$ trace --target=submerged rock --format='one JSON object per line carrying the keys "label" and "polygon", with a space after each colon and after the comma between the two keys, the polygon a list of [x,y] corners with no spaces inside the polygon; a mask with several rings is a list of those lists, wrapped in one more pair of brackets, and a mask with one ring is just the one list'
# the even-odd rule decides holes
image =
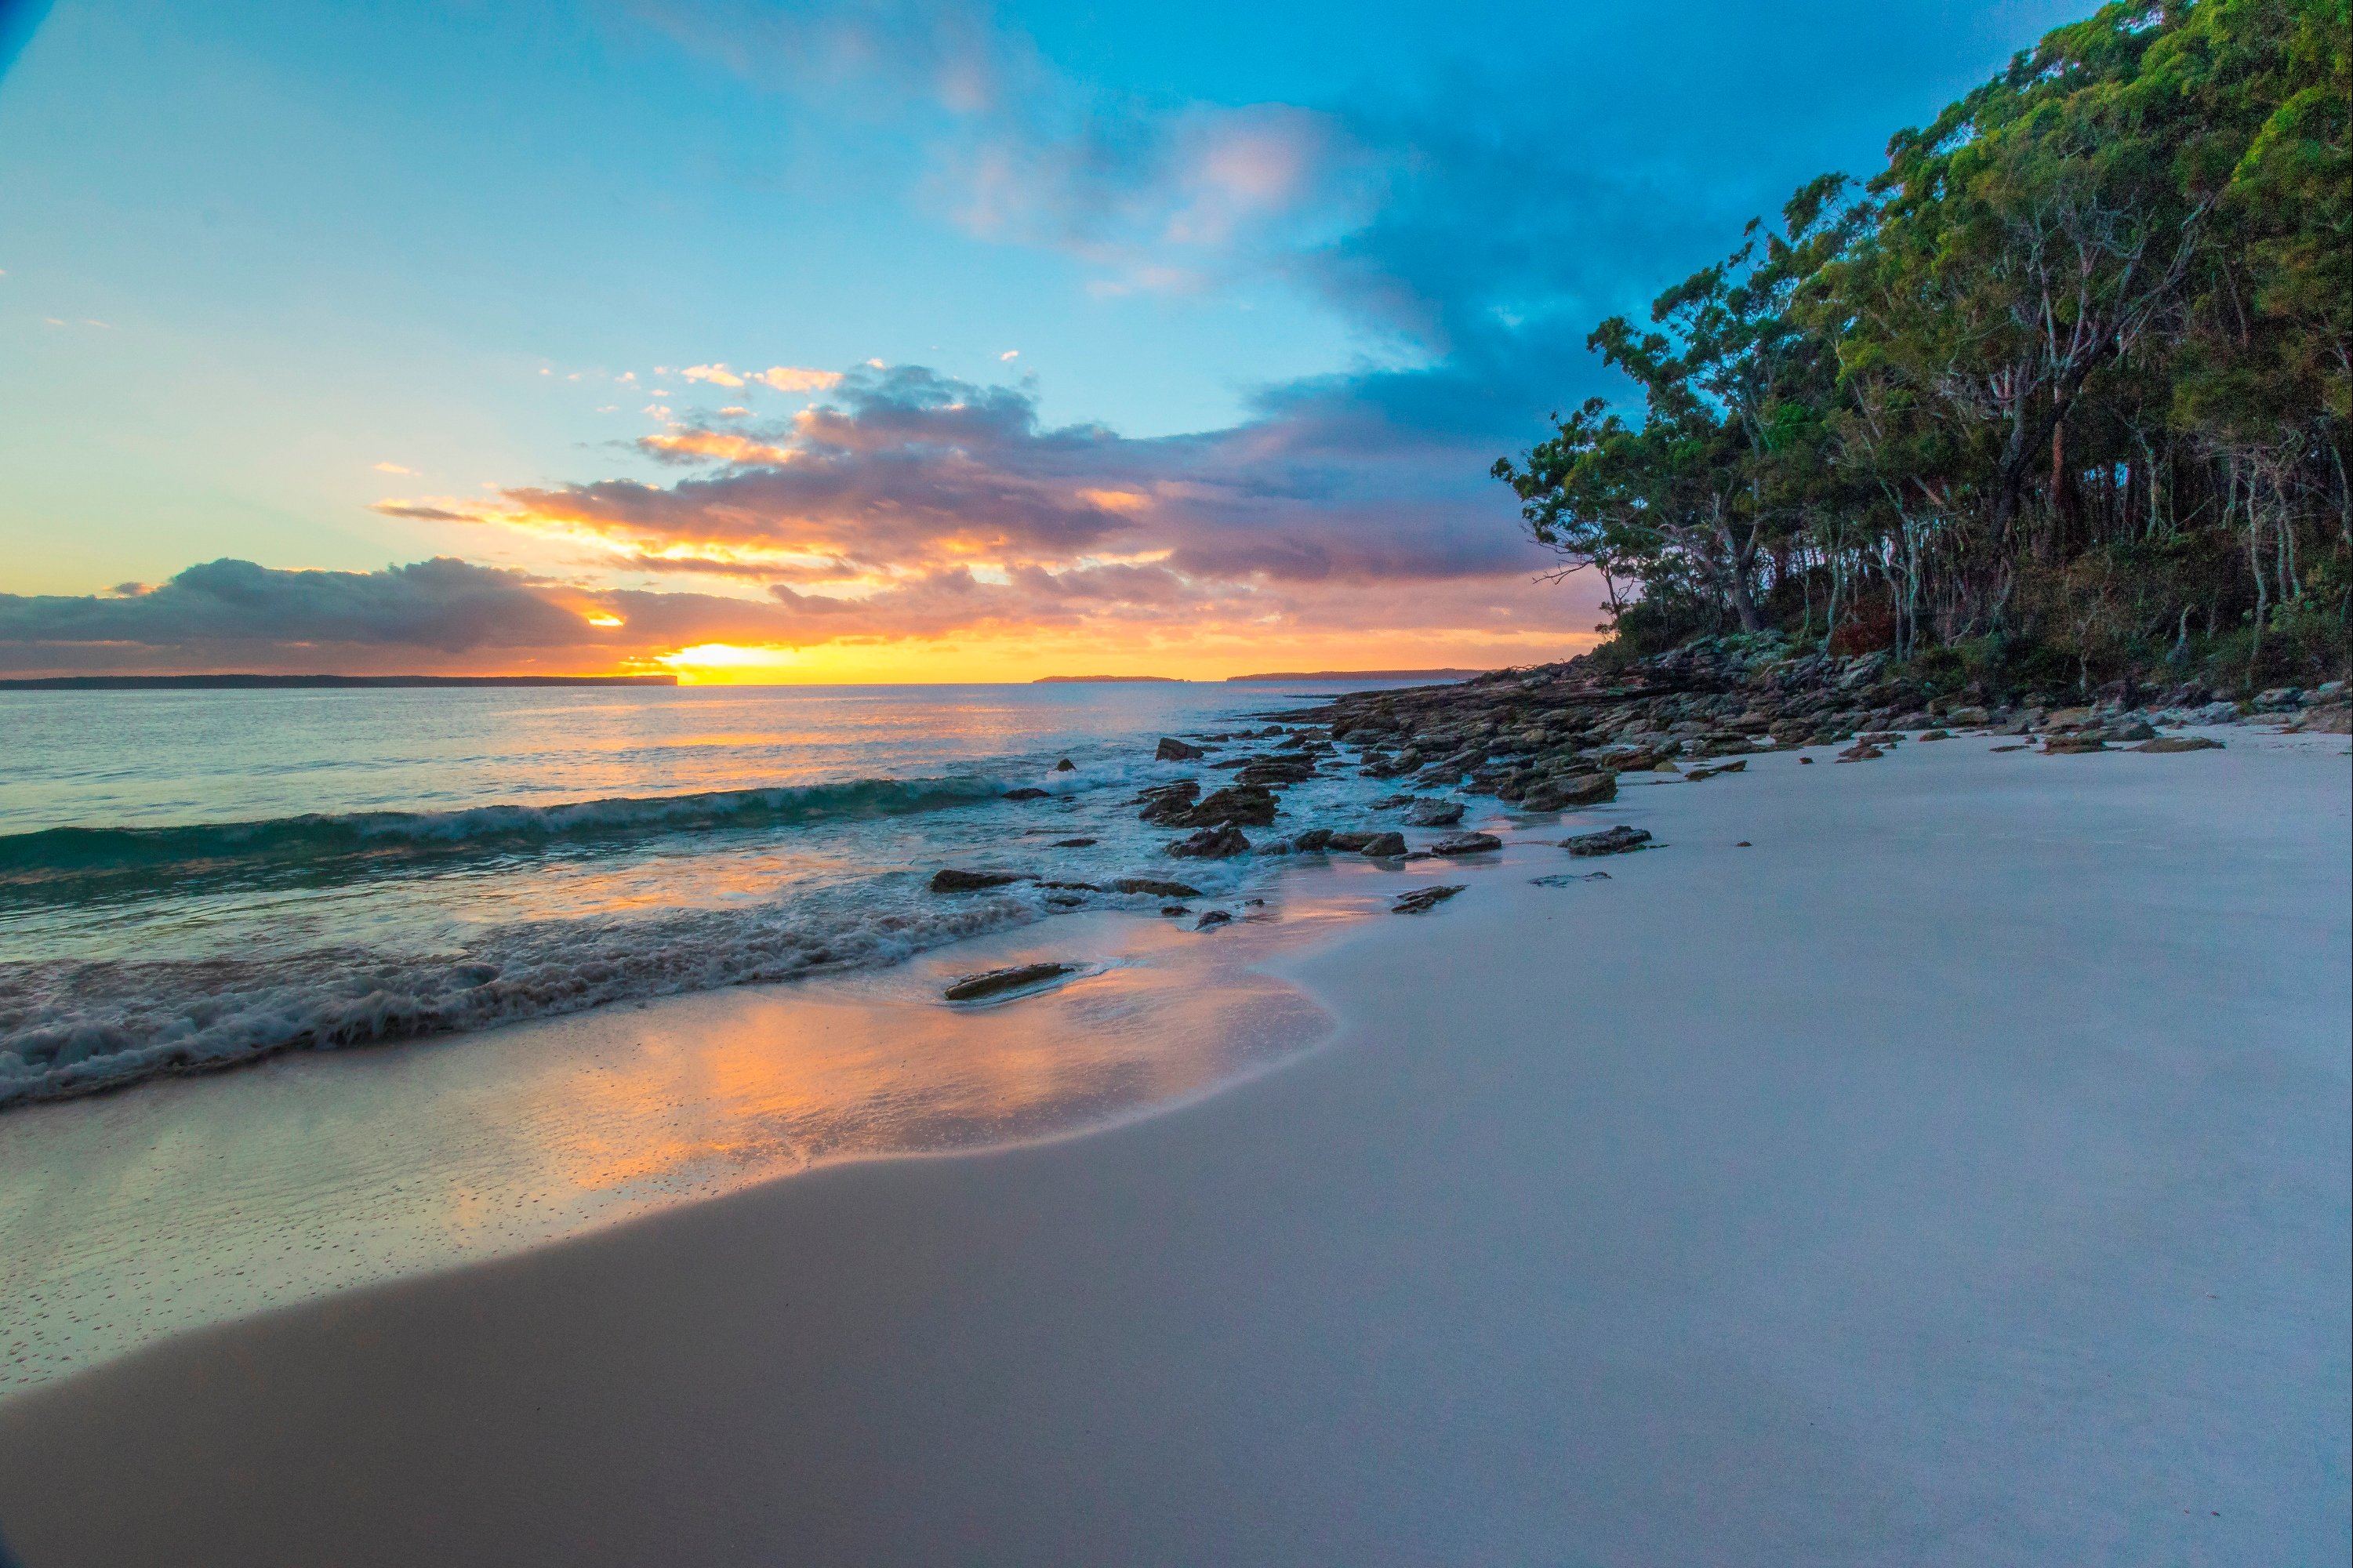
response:
{"label": "submerged rock", "polygon": [[1546,887],[1567,887],[1577,883],[1613,879],[1605,870],[1581,874],[1553,874],[1531,879],[1532,885]]}
{"label": "submerged rock", "polygon": [[1076,772],[1076,765],[1073,761],[1066,756],[1058,761],[1052,771],[1058,772]]}
{"label": "submerged rock", "polygon": [[1499,850],[1503,847],[1503,841],[1496,836],[1477,832],[1465,832],[1449,836],[1430,846],[1430,853],[1441,857],[1454,857]]}
{"label": "submerged rock", "polygon": [[1050,847],[1060,848],[1082,848],[1094,846],[1099,841],[1092,837],[1076,837],[1055,841]]}
{"label": "submerged rock", "polygon": [[936,893],[953,893],[997,888],[1029,879],[1023,875],[1006,872],[971,870],[957,868],[942,868],[934,873],[929,883],[930,891]]}
{"label": "submerged rock", "polygon": [[1044,789],[1026,786],[1005,792],[1001,797],[1008,801],[1022,802],[1047,798],[1050,793]]}
{"label": "submerged rock", "polygon": [[1630,852],[1641,849],[1651,842],[1653,837],[1649,831],[1620,825],[1599,832],[1577,836],[1562,841],[1562,847],[1573,857],[1592,857]]}
{"label": "submerged rock", "polygon": [[1073,973],[1077,966],[1058,963],[1038,963],[982,973],[960,978],[946,987],[943,995],[948,1001],[971,1001],[1036,984]]}
{"label": "submerged rock", "polygon": [[1683,776],[1686,782],[1700,782],[1722,773],[1736,773],[1745,771],[1746,760],[1726,763],[1714,766],[1695,767]]}
{"label": "submerged rock", "polygon": [[1314,828],[1302,831],[1292,839],[1292,845],[1298,852],[1312,852],[1324,850],[1329,847],[1335,836],[1332,830],[1324,828]]}
{"label": "submerged rock", "polygon": [[2223,742],[2202,737],[2172,736],[2153,738],[2130,749],[2137,752],[2151,753],[2176,753],[2223,748]]}
{"label": "submerged rock", "polygon": [[2046,741],[2043,750],[2044,754],[2072,754],[2099,752],[2106,749],[2106,742],[2095,735],[2081,735],[2063,736],[2053,735]]}
{"label": "submerged rock", "polygon": [[1220,910],[1211,910],[1202,912],[1194,925],[1197,931],[1208,929],[1232,922],[1234,917],[1230,912]]}
{"label": "submerged rock", "polygon": [[1389,912],[1402,914],[1418,914],[1427,912],[1437,905],[1465,890],[1465,885],[1430,885],[1399,895]]}

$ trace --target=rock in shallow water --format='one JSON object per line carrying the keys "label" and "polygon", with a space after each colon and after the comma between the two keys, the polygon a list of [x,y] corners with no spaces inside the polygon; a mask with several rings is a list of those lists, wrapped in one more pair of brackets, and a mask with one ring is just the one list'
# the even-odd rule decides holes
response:
{"label": "rock in shallow water", "polygon": [[1389,912],[1403,914],[1418,914],[1427,912],[1440,903],[1465,890],[1465,885],[1430,885],[1399,895]]}
{"label": "rock in shallow water", "polygon": [[944,868],[935,872],[929,883],[930,890],[935,893],[953,893],[997,888],[1027,879],[1023,875],[1005,872],[977,871],[956,868]]}
{"label": "rock in shallow water", "polygon": [[1218,790],[1188,808],[1173,812],[1160,819],[1179,827],[1210,827],[1223,826],[1267,826],[1273,823],[1278,799],[1271,790],[1260,785],[1239,784]]}
{"label": "rock in shallow water", "polygon": [[1250,840],[1236,828],[1229,826],[1202,828],[1186,838],[1166,845],[1165,852],[1172,857],[1210,859],[1229,858],[1249,852],[1251,847]]}
{"label": "rock in shallow water", "polygon": [[[1386,858],[1401,856],[1406,853],[1407,846],[1402,835],[1395,832],[1363,835],[1335,835],[1330,846],[1335,848],[1353,847],[1357,852],[1369,858]],[[1342,839],[1357,840],[1352,845],[1344,845]]]}
{"label": "rock in shallow water", "polygon": [[1196,931],[1209,929],[1231,922],[1235,917],[1228,911],[1219,910],[1211,910],[1203,912],[1195,922]]}
{"label": "rock in shallow water", "polygon": [[2173,736],[2154,738],[2130,749],[2136,752],[2150,753],[2175,753],[2222,748],[2222,742],[2203,737]]}
{"label": "rock in shallow water", "polygon": [[1158,879],[1127,878],[1114,880],[1111,885],[1114,891],[1124,894],[1143,894],[1166,898],[1190,898],[1202,896],[1199,889],[1184,883]]}
{"label": "rock in shallow water", "polygon": [[1504,842],[1496,836],[1476,832],[1466,832],[1448,836],[1429,847],[1430,854],[1442,857],[1455,857],[1501,849]]}
{"label": "rock in shallow water", "polygon": [[1464,813],[1464,805],[1459,802],[1439,800],[1419,799],[1411,802],[1408,806],[1404,819],[1407,825],[1420,826],[1450,826],[1460,823]]}
{"label": "rock in shallow water", "polygon": [[1057,978],[1075,972],[1075,965],[1054,963],[1036,963],[965,976],[946,986],[944,995],[949,1001],[967,1001],[979,999]]}
{"label": "rock in shallow water", "polygon": [[1173,738],[1163,737],[1158,740],[1155,761],[1187,761],[1199,759],[1207,754],[1204,749]]}

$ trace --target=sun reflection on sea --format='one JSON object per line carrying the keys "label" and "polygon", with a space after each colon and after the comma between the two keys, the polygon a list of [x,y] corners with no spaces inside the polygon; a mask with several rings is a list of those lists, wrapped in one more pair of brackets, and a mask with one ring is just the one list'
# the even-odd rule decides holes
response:
{"label": "sun reflection on sea", "polygon": [[[285,1057],[221,1078],[149,1085],[129,1094],[17,1111],[0,1147],[0,1392],[37,1384],[176,1331],[396,1277],[494,1258],[832,1161],[999,1145],[1071,1132],[1184,1100],[1314,1044],[1328,1026],[1319,1007],[1257,966],[1365,913],[1366,901],[1329,887],[1288,894],[1279,919],[1249,918],[1210,937],[1149,916],[1082,915],[944,950],[895,969],[791,985],[705,994],[448,1040],[378,1050]],[[1004,1005],[954,1008],[938,996],[955,973],[1044,958],[1082,962],[1077,978]]]}

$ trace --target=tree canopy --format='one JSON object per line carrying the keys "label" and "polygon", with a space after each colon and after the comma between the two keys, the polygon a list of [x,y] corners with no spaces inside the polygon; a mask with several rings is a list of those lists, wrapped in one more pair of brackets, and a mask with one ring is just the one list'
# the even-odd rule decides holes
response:
{"label": "tree canopy", "polygon": [[1839,648],[2022,663],[2045,685],[2175,672],[2231,685],[2344,673],[2353,599],[2353,506],[2344,451],[2353,408],[2353,0],[2126,0],[2055,32],[1927,124],[1892,138],[1884,169],[1864,184],[1827,174],[1795,193],[1772,227],[1755,220],[1729,256],[1659,294],[1644,323],[1612,316],[1588,342],[1640,389],[1639,409],[1594,399],[1554,421],[1553,437],[1493,469],[1518,493],[1528,530],[1572,571],[1601,573],[1620,645],[1641,652],[1701,632],[1778,630]]}

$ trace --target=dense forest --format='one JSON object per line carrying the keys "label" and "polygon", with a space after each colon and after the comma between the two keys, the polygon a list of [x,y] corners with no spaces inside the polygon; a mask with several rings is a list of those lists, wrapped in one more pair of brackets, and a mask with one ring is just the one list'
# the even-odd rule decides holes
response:
{"label": "dense forest", "polygon": [[1755,221],[1733,254],[1658,296],[1646,326],[1616,316],[1594,330],[1589,345],[1640,386],[1639,414],[1594,399],[1555,423],[1555,437],[1493,470],[1516,490],[1534,538],[1605,584],[1615,635],[1605,654],[1641,655],[1702,635],[1775,632],[1844,653],[1869,650],[2009,685],[2084,689],[2113,679],[2203,680],[2229,689],[2344,676],[2353,602],[2353,511],[2346,446],[2353,396],[2353,180],[2348,0],[2194,0],[2114,5],[2052,35],[1926,126],[1894,136],[1885,170],[1863,184],[1828,175],[1795,193],[1775,230]]}

